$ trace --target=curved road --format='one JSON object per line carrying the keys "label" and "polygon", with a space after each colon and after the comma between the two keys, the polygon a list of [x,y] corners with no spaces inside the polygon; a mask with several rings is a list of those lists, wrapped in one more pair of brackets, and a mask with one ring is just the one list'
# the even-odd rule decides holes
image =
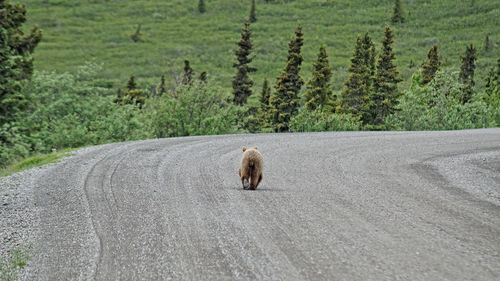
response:
{"label": "curved road", "polygon": [[[443,132],[371,132],[243,135],[173,138],[103,145],[82,150],[75,156],[45,169],[42,175],[33,182],[38,220],[33,241],[34,254],[29,264],[27,280],[40,280],[306,280],[500,280],[500,128],[493,129]],[[265,161],[264,180],[257,191],[243,191],[237,172],[243,145],[259,147]]]}

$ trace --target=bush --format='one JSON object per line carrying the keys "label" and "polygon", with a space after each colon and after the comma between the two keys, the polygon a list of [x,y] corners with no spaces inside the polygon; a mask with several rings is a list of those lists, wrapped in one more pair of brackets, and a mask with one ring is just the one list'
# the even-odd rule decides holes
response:
{"label": "bush", "polygon": [[313,111],[308,111],[304,106],[299,109],[298,114],[290,120],[290,130],[293,132],[310,132],[333,131],[350,131],[359,130],[361,127],[361,122],[350,114],[341,114],[327,113],[323,112],[321,107]]}
{"label": "bush", "polygon": [[226,134],[236,132],[236,121],[238,117],[238,108],[232,104],[230,94],[219,88],[201,83],[195,83],[192,85],[186,85],[176,89],[173,95],[164,95],[160,97],[155,97],[148,100],[143,108],[144,114],[142,117],[153,137],[173,137],[178,136],[201,135]]}
{"label": "bush", "polygon": [[499,125],[495,120],[495,111],[484,100],[481,95],[474,93],[470,102],[463,104],[460,100],[462,93],[462,85],[459,81],[457,72],[437,72],[433,80],[425,86],[419,87],[420,76],[414,75],[411,86],[400,99],[400,103],[397,108],[399,111],[391,115],[386,119],[386,124],[402,130],[449,130],[492,127]]}

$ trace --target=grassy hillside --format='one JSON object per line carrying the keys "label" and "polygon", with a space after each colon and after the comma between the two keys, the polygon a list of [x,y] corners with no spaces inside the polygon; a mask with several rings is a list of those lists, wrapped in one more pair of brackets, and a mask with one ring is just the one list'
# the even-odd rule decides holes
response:
{"label": "grassy hillside", "polygon": [[[182,70],[184,59],[189,59],[196,72],[207,71],[210,79],[226,88],[231,88],[231,78],[235,71],[233,67],[235,43],[239,39],[244,20],[249,14],[250,0],[207,0],[207,13],[200,14],[197,8],[198,0],[168,0],[160,1],[124,0],[105,1],[29,0],[15,0],[27,5],[29,21],[26,28],[37,24],[43,31],[43,39],[35,53],[35,69],[40,70],[50,70],[75,72],[77,67],[88,61],[102,62],[105,66],[100,78],[113,83],[115,87],[125,83],[130,74],[135,74],[140,85],[157,84],[161,73],[166,71],[170,83]],[[333,87],[338,90],[347,76],[347,69],[357,35],[368,32],[380,49],[385,24],[390,24],[394,0],[275,0],[273,4],[257,0],[257,21],[252,27],[256,58],[253,65],[259,69],[252,77],[256,83],[255,90],[259,91],[264,78],[268,77],[273,83],[284,66],[288,44],[298,23],[303,26],[305,41],[303,49],[304,62],[302,74],[305,79],[310,78],[313,61],[321,44],[325,44],[333,72]],[[429,49],[434,43],[438,43],[445,67],[460,68],[460,55],[465,52],[466,45],[472,43],[478,48],[477,74],[478,86],[483,84],[481,78],[500,56],[500,7],[497,0],[456,1],[452,0],[402,0],[407,23],[391,26],[395,34],[396,63],[406,86],[412,74],[424,60]],[[135,43],[129,38],[140,23],[143,42]],[[483,48],[487,33],[494,48],[486,53]]]}

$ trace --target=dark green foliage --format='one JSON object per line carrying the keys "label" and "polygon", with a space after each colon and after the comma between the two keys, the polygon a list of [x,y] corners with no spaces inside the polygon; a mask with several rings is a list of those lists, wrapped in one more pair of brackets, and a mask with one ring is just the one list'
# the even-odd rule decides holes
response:
{"label": "dark green foliage", "polygon": [[117,97],[115,100],[116,103],[123,104],[137,104],[140,108],[145,103],[146,97],[146,93],[142,90],[137,88],[137,85],[135,81],[135,76],[131,75],[126,85],[125,90],[121,91],[120,88],[117,93]]}
{"label": "dark green foliage", "polygon": [[189,60],[185,60],[184,63],[184,70],[182,80],[182,85],[188,85],[192,83],[192,79],[194,71],[193,70],[190,65],[190,64]]}
{"label": "dark green foliage", "polygon": [[162,74],[161,77],[160,83],[157,88],[156,91],[156,95],[160,96],[164,95],[167,91],[165,80],[165,74]]}
{"label": "dark green foliage", "polygon": [[286,65],[280,76],[277,79],[275,87],[277,91],[270,97],[272,122],[275,132],[285,132],[289,130],[289,123],[291,118],[296,115],[300,104],[299,92],[304,82],[299,73],[302,61],[301,48],[303,45],[303,37],[302,28],[299,24],[295,32],[296,36],[289,44],[288,56]]}
{"label": "dark green foliage", "polygon": [[405,21],[405,17],[404,19],[403,12],[401,6],[401,1],[399,0],[395,0],[393,14],[391,18],[392,23],[404,23]]}
{"label": "dark green foliage", "polygon": [[256,8],[255,4],[255,0],[251,0],[251,8],[249,17],[249,21],[252,23],[256,22],[257,20],[255,13]]}
{"label": "dark green foliage", "polygon": [[130,38],[135,42],[137,42],[141,41],[141,34],[140,32],[141,26],[142,25],[138,24],[135,32],[131,35],[130,34]]}
{"label": "dark green foliage", "polygon": [[472,96],[473,87],[475,86],[474,76],[475,66],[475,62],[477,59],[476,50],[472,44],[468,45],[465,54],[461,56],[462,64],[459,76],[463,84],[463,96],[460,97],[460,100],[464,103],[469,102]]}
{"label": "dark green foliage", "polygon": [[199,80],[204,83],[206,83],[208,78],[207,77],[207,73],[206,71],[202,71],[199,76]]}
{"label": "dark green foliage", "polygon": [[15,59],[9,46],[8,47],[7,32],[3,27],[0,27],[0,126],[13,119],[13,115],[18,111],[19,101],[23,99],[23,97],[19,92],[21,88],[19,71],[16,67]]}
{"label": "dark green foliage", "polygon": [[440,68],[441,63],[439,57],[438,48],[439,47],[435,44],[429,51],[427,55],[427,59],[422,68],[422,79],[421,84],[422,86],[428,84],[433,79],[435,74]]}
{"label": "dark green foliage", "polygon": [[350,74],[345,82],[340,98],[340,103],[338,109],[338,113],[351,114],[355,116],[360,116],[366,119],[367,111],[369,105],[372,81],[371,77],[372,45],[373,43],[366,34],[362,40],[358,35],[353,56],[351,60],[351,64],[348,70]]}
{"label": "dark green foliage", "polygon": [[22,29],[22,25],[26,22],[26,9],[24,5],[15,4],[11,4],[9,0],[0,0],[0,27],[6,31],[7,44],[10,49],[12,56],[16,56],[15,63],[15,68],[19,70],[19,79],[27,79],[32,75],[33,69],[33,61],[31,55],[41,39],[41,32],[37,27],[33,27],[28,35],[24,36]]}
{"label": "dark green foliage", "polygon": [[489,51],[491,47],[491,44],[488,33],[485,38],[484,48],[485,52],[488,52]]}
{"label": "dark green foliage", "polygon": [[491,68],[488,74],[486,81],[486,92],[488,96],[493,97],[500,100],[500,59],[498,59],[496,69],[495,68]]}
{"label": "dark green foliage", "polygon": [[239,105],[243,105],[247,102],[247,98],[252,94],[251,87],[253,86],[254,82],[249,78],[248,74],[256,71],[257,69],[249,66],[255,56],[251,56],[252,46],[251,35],[252,33],[249,28],[250,22],[246,20],[245,26],[242,30],[241,35],[241,40],[235,43],[240,47],[234,51],[237,58],[237,61],[233,63],[233,67],[237,68],[237,72],[232,81],[233,93],[234,97],[233,100],[234,104]]}
{"label": "dark green foliage", "polygon": [[464,84],[470,83],[473,87],[475,85],[474,76],[475,66],[475,62],[477,59],[476,50],[472,44],[468,45],[470,46],[467,46],[465,54],[461,57],[462,63],[459,77]]}
{"label": "dark green foliage", "polygon": [[382,50],[379,56],[376,75],[374,81],[373,106],[371,110],[372,120],[371,124],[375,126],[380,126],[383,124],[386,117],[394,112],[396,106],[401,93],[398,89],[397,84],[403,80],[398,77],[399,73],[393,61],[395,60],[395,55],[393,49],[392,50],[393,36],[392,31],[389,26],[386,26],[385,31],[385,35],[382,41]]}
{"label": "dark green foliage", "polygon": [[127,90],[133,90],[137,88],[137,85],[135,81],[135,76],[133,75],[132,74],[127,82],[126,87]]}
{"label": "dark green foliage", "polygon": [[265,79],[263,83],[262,92],[261,91],[260,101],[260,105],[262,110],[266,112],[269,111],[270,103],[271,89],[270,87],[267,79]]}
{"label": "dark green foliage", "polygon": [[199,0],[198,6],[198,10],[200,13],[204,13],[206,12],[206,8],[204,0]]}
{"label": "dark green foliage", "polygon": [[323,45],[320,49],[316,60],[313,64],[313,73],[311,79],[307,82],[306,86],[307,90],[305,94],[305,105],[307,109],[312,111],[319,107],[325,107],[332,96],[332,91],[330,87],[330,80],[332,75],[332,71],[329,65],[328,58],[325,47]]}

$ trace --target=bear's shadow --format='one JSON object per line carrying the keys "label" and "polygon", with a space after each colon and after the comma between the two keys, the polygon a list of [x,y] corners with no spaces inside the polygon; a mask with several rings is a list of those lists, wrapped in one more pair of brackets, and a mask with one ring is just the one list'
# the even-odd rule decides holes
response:
{"label": "bear's shadow", "polygon": [[258,188],[254,190],[248,189],[244,189],[244,188],[240,186],[236,188],[236,190],[248,192],[283,192],[286,190],[277,188],[272,188],[262,187],[264,188],[258,187]]}

